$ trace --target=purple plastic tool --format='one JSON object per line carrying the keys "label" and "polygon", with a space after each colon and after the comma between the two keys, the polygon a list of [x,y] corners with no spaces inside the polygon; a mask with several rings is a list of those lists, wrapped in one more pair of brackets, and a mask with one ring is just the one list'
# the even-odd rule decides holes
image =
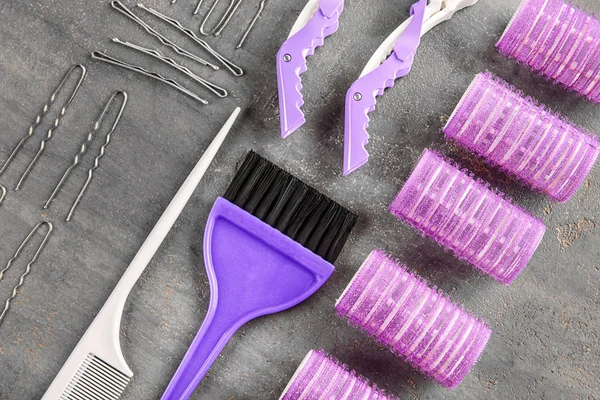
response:
{"label": "purple plastic tool", "polygon": [[571,124],[564,117],[553,114],[530,98],[524,96],[512,86],[489,73],[482,73],[477,76],[463,97],[444,129],[445,134],[451,139],[535,189],[558,201],[564,202],[571,197],[582,183],[594,165],[600,152],[600,142],[596,137],[582,129]]}
{"label": "purple plastic tool", "polygon": [[376,68],[370,72],[362,76],[352,84],[346,95],[345,124],[345,140],[344,175],[347,175],[365,164],[368,160],[368,154],[365,148],[369,137],[367,130],[370,118],[368,114],[375,109],[377,97],[382,95],[385,89],[393,87],[395,80],[406,75],[410,72],[414,59],[415,53],[419,45],[427,0],[420,0],[411,7],[412,19],[403,34],[395,44],[392,54]]}
{"label": "purple plastic tool", "polygon": [[405,267],[386,256],[382,251],[375,250],[367,258],[337,303],[336,308],[339,315],[374,338],[379,343],[390,348],[394,353],[403,358],[413,366],[446,387],[453,388],[458,386],[482,354],[491,335],[491,331],[484,321],[477,319],[449,299],[447,295],[435,288],[430,288],[426,281],[414,274],[408,272]]}
{"label": "purple plastic tool", "polygon": [[339,19],[343,10],[344,0],[310,0],[300,15],[292,29],[288,39],[282,45],[277,55],[277,73],[279,96],[281,131],[282,139],[287,137],[305,123],[304,114],[301,110],[303,103],[301,76],[307,69],[307,57],[313,55],[316,48],[323,45],[324,38],[331,35],[339,29]]}
{"label": "purple plastic tool", "polygon": [[324,399],[347,400],[398,400],[394,397],[389,396],[369,383],[368,380],[352,371],[346,366],[333,357],[322,350],[311,350],[304,359],[281,396],[279,400],[309,400]]}
{"label": "purple plastic tool", "polygon": [[367,163],[369,155],[365,147],[368,142],[369,136],[367,130],[370,120],[368,114],[375,109],[377,97],[383,94],[384,90],[393,86],[396,79],[405,76],[410,72],[414,59],[415,54],[420,43],[420,37],[439,24],[452,18],[457,11],[476,4],[478,0],[432,0],[428,2],[423,0],[414,4],[411,9],[411,17],[398,27],[381,45],[376,51],[366,65],[359,78],[348,91],[346,97],[345,124],[345,142],[343,171],[346,176]]}
{"label": "purple plastic tool", "polygon": [[590,14],[569,3],[558,0],[524,0],[497,45],[501,53],[516,60],[569,89],[575,91],[596,103],[600,102],[600,21]]}
{"label": "purple plastic tool", "polygon": [[204,258],[211,291],[210,305],[206,318],[163,396],[163,400],[188,399],[232,336],[242,325],[255,318],[289,309],[305,300],[319,289],[334,271],[333,263],[342,249],[356,220],[355,215],[255,153],[251,151],[224,196],[217,198],[207,222],[204,239]]}
{"label": "purple plastic tool", "polygon": [[414,171],[390,207],[392,213],[446,248],[452,250],[456,256],[469,262],[504,284],[510,284],[520,273],[530,260],[542,239],[546,229],[543,223],[499,194],[489,189],[486,184],[474,179],[468,174],[454,166],[438,153],[426,149]]}

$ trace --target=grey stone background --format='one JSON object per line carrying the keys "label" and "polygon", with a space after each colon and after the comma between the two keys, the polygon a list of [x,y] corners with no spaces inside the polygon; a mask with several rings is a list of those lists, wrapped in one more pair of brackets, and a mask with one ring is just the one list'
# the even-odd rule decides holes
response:
{"label": "grey stone background", "polygon": [[[303,77],[307,124],[287,140],[280,140],[274,55],[306,2],[271,0],[243,50],[233,49],[259,1],[246,0],[222,38],[210,38],[212,44],[246,69],[246,76],[237,79],[224,71],[213,72],[175,55],[193,70],[231,90],[231,96],[221,101],[162,64],[110,43],[112,36],[157,48],[158,43],[109,6],[108,1],[64,0],[0,1],[0,161],[5,160],[69,65],[82,62],[89,67],[89,78],[21,193],[10,191],[0,210],[0,264],[4,264],[33,225],[44,218],[54,222],[57,230],[0,328],[0,400],[27,400],[40,398],[94,317],[177,189],[236,104],[242,107],[243,115],[197,192],[129,298],[122,322],[122,349],[135,375],[123,399],[158,399],[204,318],[209,298],[201,247],[204,224],[214,199],[224,192],[246,150],[253,148],[361,215],[361,219],[336,266],[336,274],[314,297],[290,311],[250,322],[236,334],[192,397],[198,399],[276,399],[309,349],[322,347],[388,391],[405,399],[600,399],[599,363],[600,239],[595,225],[599,211],[600,169],[595,168],[581,189],[568,204],[552,204],[445,142],[440,129],[476,73],[488,69],[592,131],[600,132],[600,112],[596,106],[565,91],[499,55],[493,46],[520,2],[483,0],[424,36],[412,73],[385,93],[372,116],[369,164],[346,179],[341,177],[343,146],[343,105],[345,92],[381,41],[406,17],[412,0],[348,0],[339,31],[309,61],[309,70]],[[494,333],[481,360],[456,391],[442,388],[335,316],[333,304],[369,252],[375,247],[385,249],[490,323]],[[425,147],[438,148],[545,220],[548,232],[526,271],[508,288],[458,260],[392,217],[386,209]],[[102,140],[97,141],[47,214],[41,208],[112,90],[127,90],[131,100],[108,153],[72,223],[64,224],[64,217]],[[104,50],[177,79],[213,101],[205,107],[162,84],[89,59],[91,50]],[[202,19],[191,16],[193,1],[144,0],[150,5],[196,28]],[[12,189],[48,127],[46,121],[0,181]],[[25,266],[24,257],[0,284],[2,302]],[[202,50],[165,25],[154,23],[166,35],[201,55]],[[596,14],[600,11],[597,0],[578,0],[574,2]]]}

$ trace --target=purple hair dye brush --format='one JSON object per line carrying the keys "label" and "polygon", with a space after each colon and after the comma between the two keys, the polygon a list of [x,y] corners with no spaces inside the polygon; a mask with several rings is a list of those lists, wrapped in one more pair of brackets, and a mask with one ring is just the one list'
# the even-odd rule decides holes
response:
{"label": "purple hair dye brush", "polygon": [[255,153],[250,152],[224,196],[216,200],[207,222],[204,239],[204,257],[211,290],[209,310],[203,324],[162,397],[163,400],[188,399],[235,331],[252,319],[288,309],[302,302],[318,290],[334,271],[334,263],[342,249],[356,221],[356,216],[346,209]]}
{"label": "purple hair dye brush", "polygon": [[395,400],[395,397],[388,396],[382,391],[371,385],[368,380],[352,371],[346,366],[333,357],[322,350],[315,351],[311,350],[304,359],[281,396],[279,400],[311,400],[324,399],[347,400]]}
{"label": "purple hair dye brush", "polygon": [[345,122],[345,140],[343,172],[346,176],[367,163],[369,156],[365,148],[368,142],[369,136],[367,130],[370,120],[368,114],[375,109],[377,97],[382,95],[385,89],[392,87],[396,79],[406,76],[410,72],[414,59],[415,54],[420,44],[420,37],[437,25],[450,19],[456,11],[475,4],[479,0],[431,0],[428,5],[426,0],[420,0],[411,7],[411,17],[395,30],[382,44],[367,63],[358,80],[353,83],[346,95]]}
{"label": "purple hair dye brush", "polygon": [[405,267],[389,258],[381,251],[375,250],[367,258],[336,304],[338,315],[347,319],[353,325],[362,329],[380,343],[388,347],[415,367],[444,386],[454,389],[461,382],[477,361],[487,344],[491,331],[484,321],[475,318],[459,306],[455,304],[442,292],[428,286],[426,281],[414,274],[408,272]]}
{"label": "purple hair dye brush", "polygon": [[331,35],[339,29],[339,19],[343,10],[344,0],[309,0],[292,29],[288,38],[281,47],[277,55],[277,73],[279,97],[281,129],[282,139],[287,137],[306,122],[301,108],[304,103],[301,91],[302,87],[301,76],[307,69],[306,58],[314,53],[316,47],[323,46],[324,38]]}
{"label": "purple hair dye brush", "polygon": [[600,102],[600,21],[594,17],[571,4],[558,0],[524,0],[496,46],[501,53],[514,59],[571,90],[575,91],[596,103]]}
{"label": "purple hair dye brush", "polygon": [[447,137],[532,187],[557,201],[564,202],[571,197],[582,183],[594,165],[600,152],[600,141],[593,135],[571,124],[562,117],[553,114],[530,98],[525,97],[512,86],[489,73],[484,73],[477,76],[465,94],[443,130]]}
{"label": "purple hair dye brush", "polygon": [[510,284],[526,266],[542,239],[546,229],[543,223],[522,209],[445,160],[440,154],[426,149],[414,171],[390,207],[392,214],[402,219],[419,231],[433,239],[444,247],[453,251],[456,256],[467,261],[504,284]]}

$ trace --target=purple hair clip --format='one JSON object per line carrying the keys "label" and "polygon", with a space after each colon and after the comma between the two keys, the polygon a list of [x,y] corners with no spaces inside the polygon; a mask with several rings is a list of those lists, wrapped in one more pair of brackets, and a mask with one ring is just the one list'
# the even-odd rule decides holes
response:
{"label": "purple hair clip", "polygon": [[519,207],[504,198],[447,161],[440,154],[426,149],[414,171],[390,207],[392,213],[454,253],[460,258],[466,260],[497,280],[508,285],[518,276],[530,260],[542,239],[546,229],[543,223]]}
{"label": "purple hair clip", "polygon": [[360,400],[398,400],[394,397],[388,396],[380,390],[373,386],[363,377],[358,375],[343,364],[322,350],[315,351],[311,350],[304,359],[281,396],[279,400],[306,400],[327,399]]}
{"label": "purple hair clip", "polygon": [[365,148],[368,142],[369,136],[367,130],[370,121],[368,114],[375,109],[377,97],[383,94],[384,90],[393,86],[396,79],[406,76],[410,72],[414,59],[415,54],[420,44],[420,37],[437,25],[451,18],[456,11],[475,4],[479,0],[431,0],[428,5],[426,0],[420,0],[411,7],[411,17],[395,30],[382,44],[367,63],[358,80],[353,83],[346,95],[345,124],[344,175],[348,175],[367,163],[369,156]]}
{"label": "purple hair clip", "polygon": [[555,200],[563,202],[569,199],[582,183],[594,165],[600,152],[600,141],[586,131],[571,124],[562,117],[553,114],[530,98],[526,98],[512,86],[489,73],[482,73],[477,76],[463,97],[444,129],[445,134],[451,139],[493,164]]}
{"label": "purple hair clip", "polygon": [[316,47],[323,46],[324,38],[331,35],[337,31],[339,26],[339,18],[343,10],[344,0],[309,0],[292,29],[288,39],[282,45],[277,55],[277,72],[280,110],[281,131],[282,139],[287,137],[305,123],[304,114],[301,110],[303,103],[301,76],[307,69],[306,58],[314,53]]}
{"label": "purple hair clip", "polygon": [[524,0],[497,45],[500,52],[506,56],[511,57],[569,89],[575,91],[596,103],[600,102],[600,22],[594,16],[583,11],[571,4],[558,0]]}
{"label": "purple hair clip", "polygon": [[455,304],[442,292],[428,286],[426,281],[414,274],[409,273],[404,266],[395,262],[377,249],[370,254],[344,292],[336,305],[337,314],[347,319],[353,325],[362,329],[380,343],[391,348],[394,353],[404,358],[412,365],[444,386],[451,388],[458,386],[480,357],[491,335],[491,331],[484,321],[475,318],[459,306]]}

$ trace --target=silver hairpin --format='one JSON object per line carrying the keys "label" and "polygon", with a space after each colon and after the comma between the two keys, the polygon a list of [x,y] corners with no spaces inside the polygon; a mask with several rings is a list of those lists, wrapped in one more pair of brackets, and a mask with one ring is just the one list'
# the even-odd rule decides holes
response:
{"label": "silver hairpin", "polygon": [[257,12],[244,33],[243,34],[239,42],[235,48],[240,49],[244,44],[248,36],[252,30],[254,26],[260,17],[264,9],[267,0],[262,0],[257,11]]}
{"label": "silver hairpin", "polygon": [[44,105],[40,113],[36,116],[34,121],[29,128],[26,134],[20,140],[13,150],[8,158],[5,162],[0,170],[0,175],[5,171],[13,159],[17,155],[24,145],[33,135],[36,129],[55,101],[57,97],[64,87],[67,82],[76,70],[80,70],[81,72],[80,76],[73,90],[68,98],[61,108],[59,115],[55,118],[53,130],[57,128],[60,121],[65,114],[69,106],[77,95],[82,84],[87,74],[86,68],[82,65],[77,64],[71,67],[57,87],[51,95],[48,101]]}
{"label": "silver hairpin", "polygon": [[79,164],[81,157],[83,157],[87,151],[89,146],[95,139],[112,105],[117,99],[118,97],[122,97],[122,104],[116,116],[110,131],[109,134],[113,133],[120,121],[128,100],[128,96],[126,92],[121,91],[117,91],[108,99],[98,118],[95,122],[92,129],[86,137],[85,141],[81,144],[79,152],[75,156],[71,165],[66,170],[51,195],[42,208],[47,209],[55,198],[72,172]]}
{"label": "silver hairpin", "polygon": [[36,252],[28,263],[24,272],[21,276],[17,285],[12,290],[11,295],[5,302],[3,310],[0,314],[0,324],[8,312],[12,300],[17,296],[19,289],[23,286],[26,276],[30,273],[32,265],[36,262],[40,254],[45,247],[49,238],[53,231],[53,224],[44,221],[37,224],[27,236],[18,248],[13,257],[8,262],[4,269],[0,271],[0,279],[1,281],[5,273],[11,268],[13,262],[18,258],[22,251],[32,238],[44,225],[48,225],[48,230]]}
{"label": "silver hairpin", "polygon": [[112,41],[119,44],[143,53],[151,56],[171,66],[206,88],[221,98],[227,97],[228,93],[225,89],[202,78],[193,73],[190,69],[178,63],[173,59],[165,56],[157,50],[149,49],[126,41],[122,41],[117,38],[113,38]]}
{"label": "silver hairpin", "polygon": [[227,69],[235,76],[242,76],[244,73],[243,69],[232,62],[213,49],[206,41],[197,36],[195,32],[192,30],[183,26],[180,22],[173,18],[167,16],[149,7],[147,7],[142,4],[138,4],[138,7],[148,12],[179,30],[194,41],[215,58]]}
{"label": "silver hairpin", "polygon": [[75,65],[67,74],[67,79],[75,69],[81,69],[81,75],[77,83],[73,92],[65,104],[61,109],[52,126],[48,131],[46,137],[41,140],[39,149],[22,175],[15,188],[16,191],[20,190],[25,181],[45,150],[47,143],[52,140],[55,132],[59,126],[66,113],[67,109],[72,102],[79,91],[87,72],[86,68],[82,65]]}
{"label": "silver hairpin", "polygon": [[157,73],[149,71],[141,67],[129,64],[98,51],[94,51],[92,54],[92,58],[110,64],[133,71],[159,81],[168,85],[183,93],[197,101],[205,105],[209,103],[208,102],[183,86],[174,80],[166,78]]}
{"label": "silver hairpin", "polygon": [[171,48],[172,50],[181,55],[187,57],[196,61],[203,65],[211,67],[215,70],[219,70],[219,67],[182,48],[171,41],[158,32],[145,22],[142,20],[123,4],[117,0],[111,1],[111,6],[116,10],[120,12],[141,26],[145,31],[159,40],[164,45]]}

